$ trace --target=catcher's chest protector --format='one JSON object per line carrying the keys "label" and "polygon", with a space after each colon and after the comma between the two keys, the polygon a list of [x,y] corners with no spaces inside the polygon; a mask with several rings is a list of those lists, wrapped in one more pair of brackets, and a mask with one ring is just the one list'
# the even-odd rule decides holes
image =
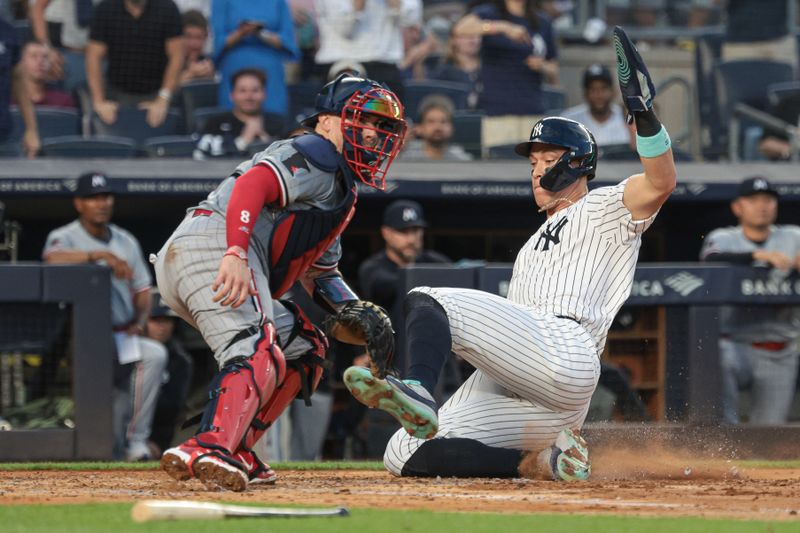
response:
{"label": "catcher's chest protector", "polygon": [[354,215],[357,196],[357,189],[351,172],[342,158],[337,154],[319,153],[320,148],[327,148],[317,143],[312,135],[295,138],[294,147],[315,166],[325,171],[335,172],[346,192],[342,201],[337,205],[329,209],[314,208],[305,210],[285,211],[278,216],[270,240],[269,282],[272,297],[277,298],[284,294],[294,283],[333,243],[346,227]]}

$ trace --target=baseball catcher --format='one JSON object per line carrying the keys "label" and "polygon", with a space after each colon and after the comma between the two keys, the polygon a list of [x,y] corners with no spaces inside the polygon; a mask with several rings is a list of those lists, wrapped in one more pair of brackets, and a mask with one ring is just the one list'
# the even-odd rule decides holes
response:
{"label": "baseball catcher", "polygon": [[[389,441],[384,457],[385,468],[399,476],[532,477],[565,481],[586,480],[592,472],[588,446],[579,433],[600,375],[600,359],[613,318],[630,293],[642,237],[677,184],[669,136],[651,108],[656,91],[642,59],[622,29],[613,30],[620,90],[637,132],[637,148],[644,170],[611,187],[587,188],[597,170],[597,147],[593,135],[582,124],[560,117],[548,117],[534,123],[529,139],[516,146],[516,153],[529,160],[534,202],[548,217],[517,254],[507,298],[471,289],[418,287],[407,295],[404,307],[409,370],[405,380],[382,376],[366,368],[352,367],[345,372],[345,385],[362,403],[388,411],[402,426]],[[451,351],[478,369],[440,409],[433,400],[433,391]]]}
{"label": "baseball catcher", "polygon": [[275,481],[275,473],[253,453],[251,448],[299,392],[310,397],[320,380],[328,343],[325,335],[293,303],[277,301],[297,280],[333,317],[329,325],[333,335],[368,346],[376,375],[384,374],[393,354],[392,327],[383,310],[358,298],[342,279],[336,267],[341,255],[340,236],[354,215],[357,193],[356,180],[383,191],[387,172],[401,146],[406,130],[403,108],[393,91],[372,80],[343,75],[323,87],[316,99],[316,112],[302,122],[310,133],[274,143],[237,167],[203,202],[192,208],[158,254],[155,263],[157,281],[164,301],[187,322],[198,328],[214,353],[220,369],[210,385],[209,401],[195,436],[162,454],[161,467],[179,482],[194,477],[209,485],[241,492],[250,483]]}

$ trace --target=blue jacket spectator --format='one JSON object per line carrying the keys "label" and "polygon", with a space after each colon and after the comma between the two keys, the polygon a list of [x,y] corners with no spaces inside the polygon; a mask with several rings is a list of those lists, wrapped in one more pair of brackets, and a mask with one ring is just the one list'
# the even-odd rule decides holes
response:
{"label": "blue jacket spectator", "polygon": [[[288,109],[288,99],[283,66],[283,61],[295,61],[299,59],[299,50],[296,42],[291,14],[286,0],[215,0],[212,4],[211,20],[214,36],[214,51],[222,88],[230,86],[230,80],[234,73],[244,68],[256,67],[265,71],[268,81],[267,92],[270,96],[264,101],[262,110],[286,116]],[[231,108],[232,104],[227,91],[219,91],[219,106]]]}

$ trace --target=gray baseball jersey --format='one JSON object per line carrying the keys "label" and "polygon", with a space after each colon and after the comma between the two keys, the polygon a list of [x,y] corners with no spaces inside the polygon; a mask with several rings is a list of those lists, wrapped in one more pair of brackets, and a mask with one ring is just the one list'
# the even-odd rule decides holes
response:
{"label": "gray baseball jersey", "polygon": [[[277,216],[284,211],[330,208],[342,202],[344,190],[337,183],[335,174],[321,170],[315,167],[292,146],[292,139],[275,142],[263,151],[256,154],[252,159],[242,162],[230,177],[223,181],[218,188],[199,204],[200,208],[211,210],[224,216],[232,193],[236,178],[254,166],[260,164],[266,165],[277,175],[280,186],[280,206],[264,206],[253,229],[250,245],[267,270],[269,243]],[[315,266],[325,269],[336,267],[341,256],[340,240],[338,237],[328,250],[315,262]]]}
{"label": "gray baseball jersey", "polygon": [[[439,430],[436,438],[470,438],[491,446],[538,451],[551,444],[563,428],[581,428],[600,373],[600,357],[611,321],[630,293],[642,234],[653,222],[655,215],[640,221],[634,220],[622,201],[625,182],[615,186],[595,189],[573,205],[559,211],[547,220],[522,248],[515,263],[508,298],[470,289],[438,288],[416,288],[435,298],[447,312],[454,352],[478,369],[439,410]],[[383,459],[388,470],[399,476],[405,463],[424,441],[410,436],[402,428],[390,440]]]}
{"label": "gray baseball jersey", "polygon": [[112,325],[119,328],[135,321],[134,294],[149,289],[152,284],[151,275],[137,240],[132,234],[116,225],[109,223],[110,238],[108,242],[95,238],[84,229],[78,219],[71,223],[51,231],[48,236],[42,254],[43,258],[52,252],[60,250],[107,251],[127,262],[133,271],[133,276],[131,280],[120,279],[115,276],[111,276],[111,303]]}
{"label": "gray baseball jersey", "polygon": [[[788,306],[726,306],[721,309],[720,331],[734,340],[743,342],[788,341],[796,339],[800,336],[800,308]],[[740,226],[720,228],[709,233],[704,240],[700,255],[701,260],[706,260],[711,253],[749,253],[760,249],[779,252],[792,259],[800,255],[800,227],[791,225],[777,225],[772,227],[768,238],[764,243],[758,244],[748,239],[744,234]],[[755,262],[754,266],[770,266],[765,263]],[[780,276],[780,272],[775,271],[776,276]]]}
{"label": "gray baseball jersey", "polygon": [[[286,210],[329,209],[341,203],[345,195],[344,185],[333,172],[326,172],[316,167],[293,147],[290,140],[276,142],[243,164],[197,207],[190,209],[186,217],[157,255],[155,262],[156,277],[162,298],[176,313],[198,329],[214,353],[220,367],[233,357],[253,355],[259,335],[254,334],[231,343],[232,338],[250,327],[263,325],[265,320],[273,320],[281,338],[287,338],[294,322],[293,316],[278,302],[272,300],[269,283],[269,261],[270,239],[278,216]],[[221,259],[227,248],[226,231],[226,211],[236,178],[257,164],[267,165],[278,176],[281,189],[280,207],[266,205],[260,212],[252,233],[248,253],[253,286],[258,293],[249,302],[235,309],[212,301],[214,294],[211,287],[217,275]],[[312,265],[322,269],[335,268],[342,253],[338,236],[331,246]],[[297,357],[311,346],[299,336],[291,345],[283,347],[287,360]]]}

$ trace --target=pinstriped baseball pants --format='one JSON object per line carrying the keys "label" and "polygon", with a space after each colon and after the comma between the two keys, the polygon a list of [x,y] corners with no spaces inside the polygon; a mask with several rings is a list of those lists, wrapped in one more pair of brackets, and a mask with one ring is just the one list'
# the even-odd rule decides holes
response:
{"label": "pinstriped baseball pants", "polygon": [[[453,345],[451,350],[478,369],[439,410],[439,430],[435,438],[464,438],[473,439],[494,447],[539,450],[551,445],[562,428],[581,428],[600,374],[600,365],[594,340],[584,328],[574,321],[549,315],[489,293],[470,289],[420,287],[414,290],[428,294],[439,302],[447,313]],[[399,476],[404,465],[424,441],[410,436],[401,428],[390,439],[384,457],[385,468]]]}
{"label": "pinstriped baseball pants", "polygon": [[[157,255],[155,263],[156,280],[164,302],[182,318],[198,329],[213,352],[220,367],[233,357],[253,355],[259,337],[258,333],[228,345],[239,332],[252,326],[260,326],[266,318],[274,321],[280,338],[286,338],[294,324],[294,316],[278,302],[271,299],[268,280],[260,260],[251,248],[249,252],[249,263],[258,294],[236,309],[213,302],[214,294],[211,287],[218,273],[220,263],[227,246],[224,217],[217,214],[194,217],[189,213]],[[287,359],[293,359],[308,350],[312,345],[298,336],[283,352]]]}

